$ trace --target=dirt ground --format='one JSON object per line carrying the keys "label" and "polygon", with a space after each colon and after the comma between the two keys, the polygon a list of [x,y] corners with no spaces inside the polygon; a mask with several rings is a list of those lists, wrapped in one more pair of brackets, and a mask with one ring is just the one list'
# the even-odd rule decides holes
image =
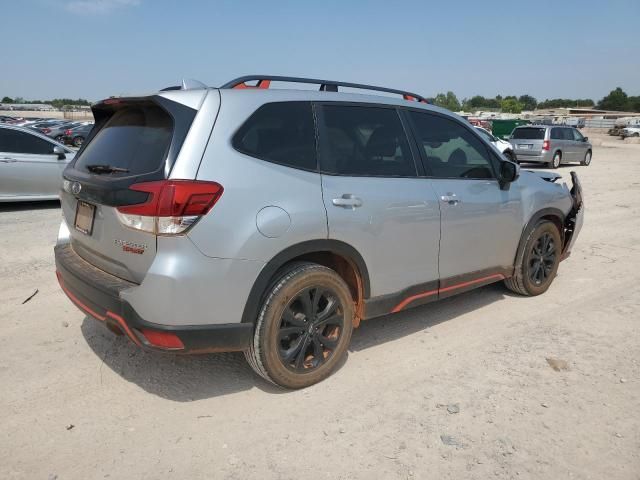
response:
{"label": "dirt ground", "polygon": [[546,294],[531,299],[512,295],[499,283],[411,311],[366,322],[355,332],[348,360],[330,379],[304,391],[289,392],[274,388],[253,374],[240,353],[182,357],[142,352],[78,311],[60,291],[55,278],[52,250],[60,218],[58,204],[0,206],[0,465],[0,479],[45,479],[216,478],[243,479],[454,479],[521,478],[640,479],[640,147],[610,138],[595,147],[591,167],[564,167],[559,170],[567,180],[571,169],[579,171],[585,192],[586,222],[571,257],[562,264],[554,284]]}

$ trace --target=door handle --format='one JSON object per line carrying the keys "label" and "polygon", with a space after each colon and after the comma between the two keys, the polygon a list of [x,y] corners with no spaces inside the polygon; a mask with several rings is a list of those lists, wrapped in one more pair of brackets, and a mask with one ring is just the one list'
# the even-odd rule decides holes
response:
{"label": "door handle", "polygon": [[351,194],[343,194],[341,197],[332,199],[333,205],[338,207],[350,209],[354,209],[362,206],[363,203],[361,199]]}
{"label": "door handle", "polygon": [[462,202],[461,201],[461,200],[457,197],[455,193],[449,193],[446,195],[442,195],[440,198],[441,201],[450,205],[456,205]]}

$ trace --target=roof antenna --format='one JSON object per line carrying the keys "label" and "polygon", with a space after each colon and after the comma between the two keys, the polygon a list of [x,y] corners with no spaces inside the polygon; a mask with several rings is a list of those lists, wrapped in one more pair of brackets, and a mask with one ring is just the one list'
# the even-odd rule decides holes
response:
{"label": "roof antenna", "polygon": [[191,79],[183,79],[182,82],[182,90],[203,89],[207,89],[208,87],[203,83],[197,80]]}

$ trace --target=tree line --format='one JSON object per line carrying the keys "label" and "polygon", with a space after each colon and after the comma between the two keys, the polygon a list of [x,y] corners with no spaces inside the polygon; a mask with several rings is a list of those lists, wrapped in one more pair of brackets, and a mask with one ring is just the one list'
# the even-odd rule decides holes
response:
{"label": "tree line", "polygon": [[21,97],[12,98],[7,96],[2,98],[0,103],[7,104],[51,104],[54,108],[59,109],[66,105],[83,106],[88,106],[92,104],[86,99],[70,99],[66,98],[49,100],[26,100]]}
{"label": "tree line", "polygon": [[518,97],[512,95],[506,96],[497,95],[493,98],[487,98],[479,95],[463,99],[461,103],[453,92],[441,93],[427,100],[436,105],[454,111],[499,110],[506,113],[520,113],[525,110],[529,111],[537,109],[560,108],[584,108],[597,107],[598,109],[619,111],[640,112],[640,96],[629,96],[618,86],[596,104],[592,99],[549,99],[539,102],[531,95],[522,95]]}
{"label": "tree line", "polygon": [[[562,108],[581,108],[597,107],[598,109],[618,111],[640,112],[640,96],[629,96],[618,86],[596,104],[592,99],[549,99],[539,102],[533,96],[525,94],[518,97],[512,95],[505,96],[498,95],[493,98],[487,98],[479,95],[463,99],[461,103],[453,92],[441,93],[427,100],[436,105],[454,111],[499,110],[506,113],[520,113],[525,110],[529,111],[537,109]],[[41,101],[42,100],[26,100],[20,97],[12,98],[5,96],[0,103],[7,104],[49,104],[60,110],[65,105],[80,105],[89,106],[90,102],[85,99],[70,99],[66,98]]]}

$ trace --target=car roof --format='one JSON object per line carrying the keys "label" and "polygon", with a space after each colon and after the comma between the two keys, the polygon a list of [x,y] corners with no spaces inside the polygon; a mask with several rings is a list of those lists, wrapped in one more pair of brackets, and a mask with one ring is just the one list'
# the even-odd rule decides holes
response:
{"label": "car roof", "polygon": [[[426,102],[422,96],[405,91],[376,86],[293,77],[261,76],[249,76],[236,79],[219,88],[209,87],[195,80],[184,80],[182,86],[169,87],[153,94],[113,97],[96,102],[94,105],[105,104],[119,100],[135,99],[140,100],[157,95],[197,109],[201,103],[203,92],[215,90],[223,97],[232,96],[251,96],[259,100],[255,103],[266,103],[276,101],[301,101],[359,103],[365,103],[395,106],[433,111],[464,120],[453,112]],[[258,88],[247,86],[244,82],[261,78],[271,81],[303,85],[320,84],[322,89],[302,88]],[[381,91],[381,94],[372,94],[354,93],[350,91],[339,91],[323,88],[330,87],[363,90]],[[404,100],[403,95],[411,98]]]}
{"label": "car roof", "polygon": [[530,124],[526,125],[522,125],[515,127],[515,129],[534,128],[541,128],[539,129],[546,128],[575,128],[575,127],[571,125],[541,124]]}

